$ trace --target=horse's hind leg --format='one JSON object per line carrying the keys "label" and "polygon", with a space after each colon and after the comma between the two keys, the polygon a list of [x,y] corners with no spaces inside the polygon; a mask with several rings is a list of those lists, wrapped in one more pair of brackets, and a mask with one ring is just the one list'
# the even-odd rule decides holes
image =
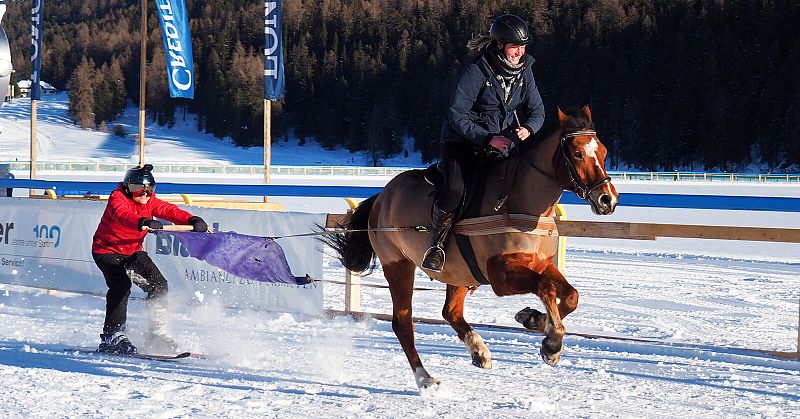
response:
{"label": "horse's hind leg", "polygon": [[459,286],[447,285],[445,304],[442,313],[443,317],[452,327],[457,332],[458,336],[464,343],[472,358],[473,365],[483,368],[491,368],[492,364],[490,351],[479,334],[473,330],[463,317],[464,305],[464,301],[469,288],[464,286]]}
{"label": "horse's hind leg", "polygon": [[417,385],[421,390],[439,384],[438,380],[430,376],[423,366],[415,346],[414,327],[412,316],[412,301],[415,265],[406,259],[391,263],[383,264],[384,275],[389,285],[393,306],[392,328],[402,347],[414,374]]}

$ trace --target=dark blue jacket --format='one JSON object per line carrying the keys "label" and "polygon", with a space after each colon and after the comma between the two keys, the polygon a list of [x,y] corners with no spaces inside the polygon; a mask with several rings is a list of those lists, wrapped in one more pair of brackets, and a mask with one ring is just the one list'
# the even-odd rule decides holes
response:
{"label": "dark blue jacket", "polygon": [[441,142],[469,142],[486,147],[491,137],[510,127],[517,127],[513,110],[516,110],[520,125],[529,129],[532,134],[541,129],[544,121],[544,106],[536,85],[532,71],[533,57],[526,54],[522,57],[524,68],[523,75],[513,86],[507,103],[503,103],[504,92],[501,84],[483,55],[468,65],[458,82],[453,94],[441,135]]}

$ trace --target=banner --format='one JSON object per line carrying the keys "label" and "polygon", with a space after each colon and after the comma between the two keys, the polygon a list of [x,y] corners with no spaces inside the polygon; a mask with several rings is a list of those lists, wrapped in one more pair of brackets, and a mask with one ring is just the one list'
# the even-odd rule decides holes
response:
{"label": "banner", "polygon": [[40,84],[41,76],[41,66],[42,32],[42,23],[44,0],[32,0],[31,32],[32,36],[32,43],[33,51],[31,57],[32,66],[31,83],[31,90],[30,94],[31,100],[41,100],[41,88]]}
{"label": "banner", "polygon": [[187,250],[190,256],[241,278],[263,282],[299,285],[305,285],[311,282],[309,276],[295,277],[292,273],[283,250],[277,242],[271,238],[240,234],[232,231],[226,232],[189,232],[169,231],[163,230],[156,234],[169,234],[179,239],[181,243]]}
{"label": "banner", "polygon": [[165,51],[168,77],[171,97],[187,98],[192,99],[194,95],[193,72],[193,61],[191,41],[187,12],[184,0],[156,0],[156,7],[158,11]]}
{"label": "banner", "polygon": [[[106,202],[73,200],[25,199],[0,197],[0,283],[104,294],[108,291],[105,282],[91,255],[92,236],[106,206]],[[323,313],[323,289],[321,281],[297,281],[267,282],[249,279],[223,270],[206,262],[191,257],[187,248],[170,233],[147,234],[144,248],[168,280],[170,303],[192,305],[219,302],[222,306],[319,315]],[[325,222],[325,214],[269,212],[191,207],[191,212],[204,218],[215,231],[236,230],[258,237],[278,237],[310,231],[318,224]],[[279,243],[293,279],[298,278],[321,279],[323,272],[321,244],[314,237],[289,237],[274,240]],[[134,285],[131,296],[144,297],[145,293]]]}
{"label": "banner", "polygon": [[10,80],[13,69],[11,58],[10,48],[6,34],[2,26],[2,19],[6,9],[6,6],[3,0],[0,0],[0,104],[4,101],[8,93],[10,85]]}
{"label": "banner", "polygon": [[265,17],[264,21],[265,33],[265,47],[264,52],[265,56],[264,75],[265,99],[272,100],[276,100],[284,97],[285,93],[285,82],[282,33],[281,24],[281,2],[271,1],[265,1]]}

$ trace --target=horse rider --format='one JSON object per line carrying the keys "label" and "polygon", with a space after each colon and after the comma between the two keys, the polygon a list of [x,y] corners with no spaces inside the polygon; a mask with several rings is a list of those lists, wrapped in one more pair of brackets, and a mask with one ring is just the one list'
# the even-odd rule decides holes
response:
{"label": "horse rider", "polygon": [[525,21],[516,15],[506,14],[493,19],[488,35],[477,36],[467,43],[470,52],[478,55],[464,70],[455,88],[440,138],[441,148],[440,166],[444,173],[444,185],[437,190],[432,209],[432,245],[425,253],[421,267],[432,272],[442,272],[445,260],[444,244],[454,220],[455,211],[461,203],[465,187],[464,175],[471,169],[483,151],[494,149],[506,156],[511,147],[529,138],[542,127],[544,120],[544,107],[534,79],[532,68],[535,59],[526,53],[526,46],[532,42],[528,26]]}

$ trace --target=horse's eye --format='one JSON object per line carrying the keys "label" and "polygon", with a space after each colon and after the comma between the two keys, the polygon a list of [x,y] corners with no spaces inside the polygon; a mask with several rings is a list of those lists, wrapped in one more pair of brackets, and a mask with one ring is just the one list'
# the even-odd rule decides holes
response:
{"label": "horse's eye", "polygon": [[581,151],[580,150],[576,150],[574,153],[574,156],[578,159],[582,159],[583,157],[583,155]]}

